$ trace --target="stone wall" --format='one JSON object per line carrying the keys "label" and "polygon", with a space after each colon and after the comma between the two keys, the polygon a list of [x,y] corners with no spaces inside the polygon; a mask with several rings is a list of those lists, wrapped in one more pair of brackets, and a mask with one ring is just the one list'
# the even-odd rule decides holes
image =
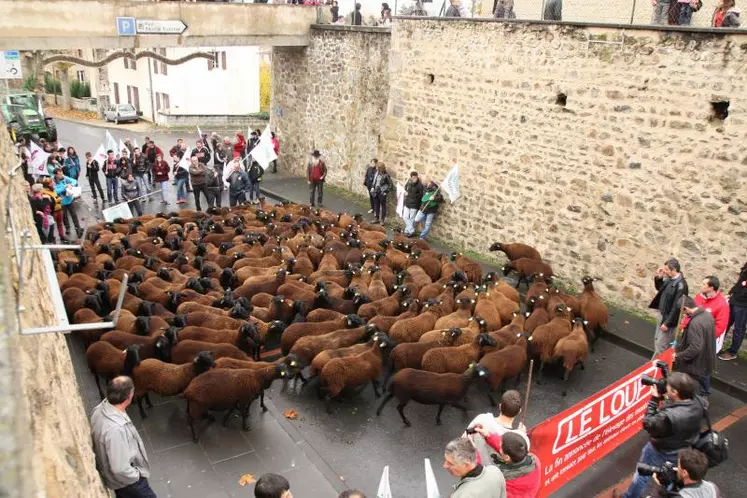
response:
{"label": "stone wall", "polygon": [[376,156],[382,122],[389,92],[388,66],[390,33],[388,29],[344,26],[317,27],[312,29],[309,47],[304,49],[273,48],[272,73],[271,127],[278,134],[281,149],[280,167],[304,175],[310,152],[315,149],[322,151],[329,167],[328,179],[334,184],[363,193],[362,180],[367,161]]}
{"label": "stone wall", "polygon": [[[283,161],[299,173],[312,146],[327,150],[331,182],[357,191],[367,159],[376,156],[386,161],[396,180],[403,183],[413,168],[441,180],[455,159],[461,165],[462,199],[444,207],[432,235],[458,246],[483,253],[493,241],[522,241],[537,246],[562,278],[578,287],[584,273],[603,277],[598,289],[611,301],[644,309],[652,293],[651,278],[656,267],[672,256],[678,257],[691,281],[712,273],[731,283],[744,259],[747,236],[747,104],[747,35],[720,32],[626,29],[490,21],[397,19],[392,29],[390,54],[386,55],[388,36],[381,33],[315,30],[307,52],[274,51],[273,122],[281,127]],[[715,119],[712,102],[730,102],[727,120]],[[385,118],[378,122],[383,97],[387,100]],[[378,69],[389,60],[388,80]]]}
{"label": "stone wall", "polygon": [[[0,389],[0,423],[3,471],[0,481],[0,495],[19,498],[36,497],[63,498],[83,496],[94,498],[109,496],[103,487],[95,467],[88,421],[86,417],[65,339],[62,333],[20,337],[19,325],[15,317],[18,277],[12,237],[0,239],[0,291],[2,295],[2,309],[0,315],[0,377],[2,381]],[[39,252],[27,252],[24,261],[24,283],[19,301],[25,309],[19,313],[21,328],[51,325],[57,320],[50,296],[50,286],[58,283],[47,281]],[[9,180],[7,170],[18,162],[7,133],[0,133],[0,198],[4,202],[0,217],[0,230],[5,234],[8,221],[5,210],[5,201],[12,182],[10,207],[14,214],[17,237],[27,227],[32,235],[30,243],[39,244],[25,192],[21,173]],[[9,384],[13,389],[4,389]]]}

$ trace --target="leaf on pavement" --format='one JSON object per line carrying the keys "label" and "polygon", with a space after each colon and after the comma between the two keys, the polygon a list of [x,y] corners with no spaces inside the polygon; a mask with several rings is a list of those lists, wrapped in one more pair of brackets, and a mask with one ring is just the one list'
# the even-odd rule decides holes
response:
{"label": "leaf on pavement", "polygon": [[293,420],[297,419],[298,415],[298,413],[294,410],[290,409],[283,411],[283,415],[288,419]]}
{"label": "leaf on pavement", "polygon": [[240,477],[239,483],[242,487],[254,483],[255,481],[254,475],[250,474],[245,474]]}

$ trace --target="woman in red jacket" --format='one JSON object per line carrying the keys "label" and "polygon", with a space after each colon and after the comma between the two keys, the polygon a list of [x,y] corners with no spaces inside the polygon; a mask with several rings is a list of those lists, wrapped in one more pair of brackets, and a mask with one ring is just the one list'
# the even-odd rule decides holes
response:
{"label": "woman in red jacket", "polygon": [[535,498],[540,486],[541,464],[537,456],[528,452],[526,440],[523,435],[513,431],[507,432],[502,436],[494,433],[490,433],[478,423],[473,429],[485,439],[486,443],[498,453],[500,460],[495,462],[503,474],[506,482],[506,498]]}
{"label": "woman in red jacket", "polygon": [[237,152],[243,160],[246,156],[246,152],[245,150],[247,145],[246,140],[244,136],[241,132],[236,132],[236,141],[233,146],[234,148],[234,156]]}
{"label": "woman in red jacket", "polygon": [[159,185],[161,190],[162,204],[169,204],[166,199],[165,192],[168,187],[169,173],[170,168],[167,162],[163,160],[162,154],[157,154],[154,162],[152,168],[155,182]]}

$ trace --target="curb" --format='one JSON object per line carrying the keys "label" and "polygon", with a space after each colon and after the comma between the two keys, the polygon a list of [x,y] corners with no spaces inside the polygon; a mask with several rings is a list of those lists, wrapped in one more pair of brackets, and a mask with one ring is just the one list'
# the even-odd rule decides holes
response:
{"label": "curb", "polygon": [[[646,346],[615,332],[610,332],[602,337],[608,341],[645,358],[653,358],[654,350]],[[727,380],[715,375],[711,375],[711,385],[718,390],[743,402],[747,403],[747,389]],[[283,202],[290,200],[281,195],[266,189],[260,188],[260,192],[267,197]]]}
{"label": "curb", "polygon": [[327,462],[304,437],[299,428],[292,424],[279,410],[270,397],[265,398],[265,404],[270,412],[281,427],[314,465],[337,493],[350,489],[340,480],[338,475]]}

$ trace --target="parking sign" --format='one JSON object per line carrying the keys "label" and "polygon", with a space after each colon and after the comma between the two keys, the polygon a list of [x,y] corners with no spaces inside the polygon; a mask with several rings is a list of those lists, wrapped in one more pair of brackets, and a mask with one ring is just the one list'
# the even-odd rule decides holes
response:
{"label": "parking sign", "polygon": [[117,17],[116,20],[118,36],[136,36],[136,25],[134,17]]}
{"label": "parking sign", "polygon": [[19,51],[6,51],[4,52],[0,52],[0,79],[22,79],[22,71]]}

